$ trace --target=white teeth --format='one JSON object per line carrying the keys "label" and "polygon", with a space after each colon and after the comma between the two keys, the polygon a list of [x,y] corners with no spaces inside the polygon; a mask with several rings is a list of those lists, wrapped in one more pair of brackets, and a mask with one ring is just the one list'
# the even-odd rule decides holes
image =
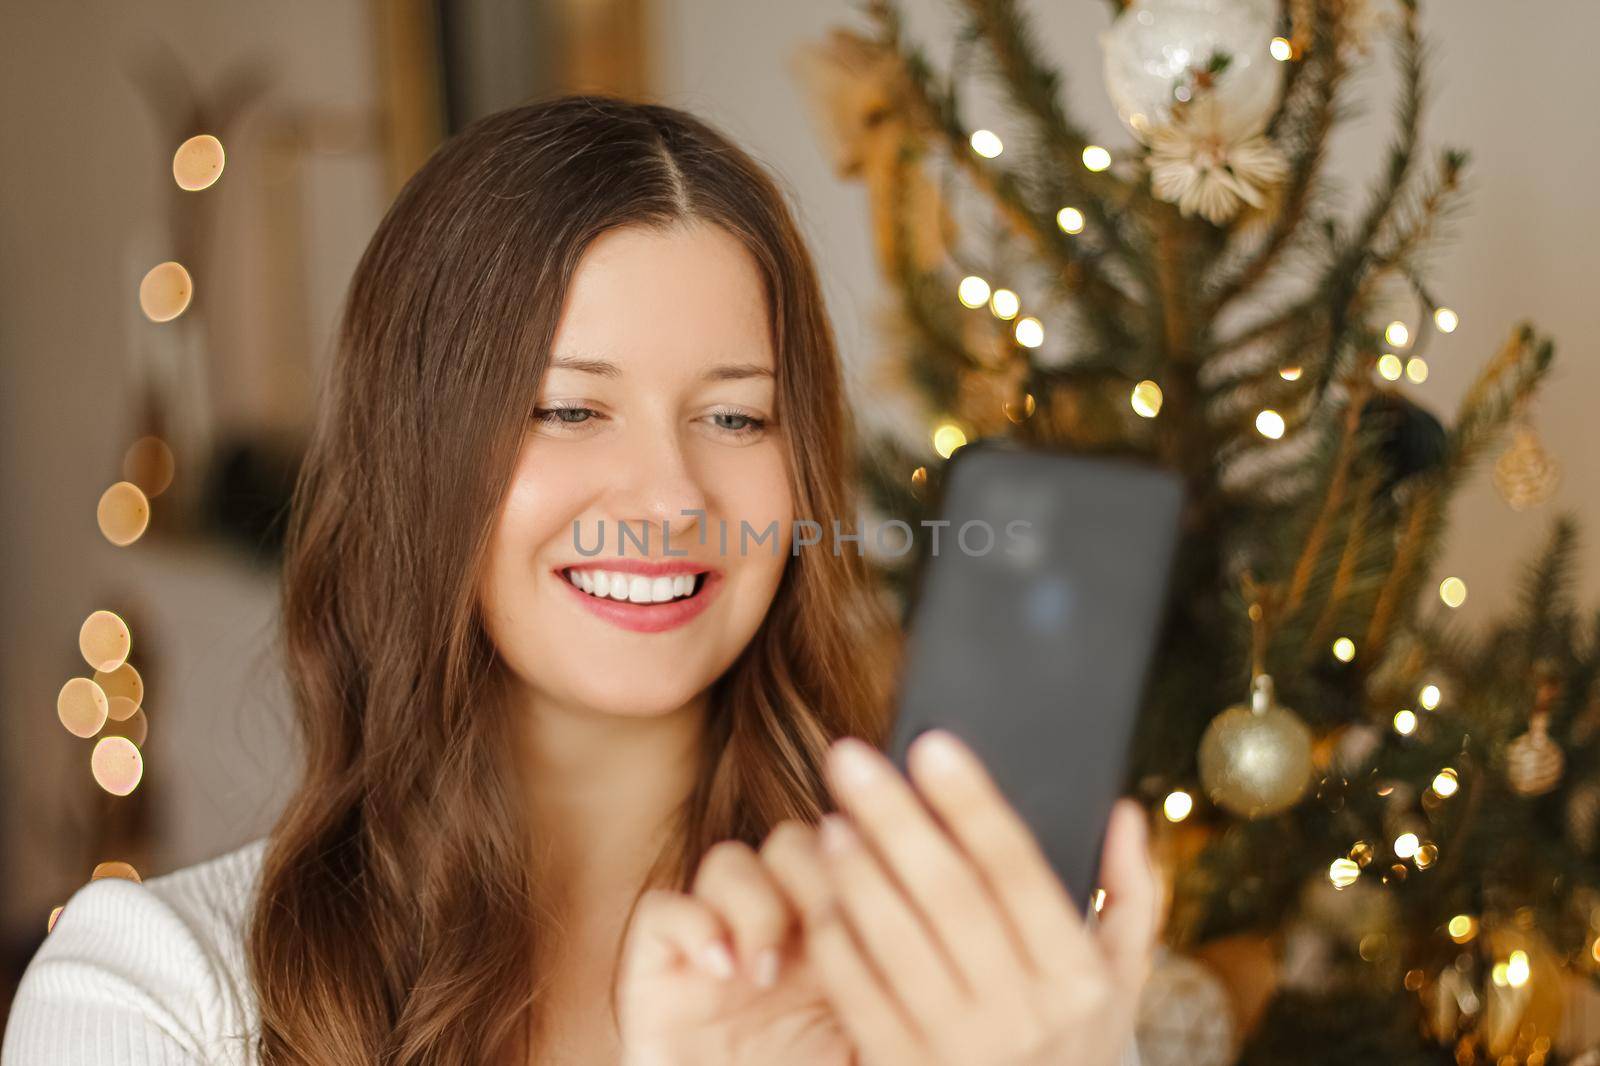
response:
{"label": "white teeth", "polygon": [[598,597],[643,604],[662,603],[691,595],[695,592],[696,574],[681,574],[654,578],[615,571],[570,569],[564,572],[568,581],[585,592]]}

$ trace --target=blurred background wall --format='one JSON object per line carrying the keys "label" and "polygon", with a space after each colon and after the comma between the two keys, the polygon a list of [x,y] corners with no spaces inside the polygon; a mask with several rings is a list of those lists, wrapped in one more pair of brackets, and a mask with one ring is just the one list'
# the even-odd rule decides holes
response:
{"label": "blurred background wall", "polygon": [[[208,4],[171,0],[35,5],[3,0],[0,147],[0,618],[6,638],[0,646],[0,926],[9,981],[44,933],[46,916],[105,859],[125,859],[149,876],[216,854],[265,832],[293,779],[292,735],[274,641],[273,515],[310,414],[347,278],[393,192],[443,134],[475,116],[546,92],[589,87],[651,96],[714,120],[775,170],[792,195],[819,262],[858,405],[866,418],[906,416],[864,384],[876,348],[873,314],[889,292],[873,265],[865,189],[835,175],[790,64],[795,48],[856,17],[848,0],[482,0],[474,2]],[[1484,479],[1463,497],[1445,568],[1468,581],[1472,606],[1490,612],[1515,594],[1516,561],[1531,555],[1555,509],[1573,509],[1600,539],[1593,409],[1600,394],[1592,175],[1600,171],[1600,141],[1587,114],[1600,84],[1588,55],[1600,33],[1600,5],[1571,0],[1517,6],[1473,0],[1435,7],[1425,26],[1438,46],[1431,140],[1472,148],[1474,199],[1436,273],[1440,297],[1463,315],[1460,329],[1433,347],[1425,401],[1450,410],[1478,365],[1517,319],[1529,316],[1558,340],[1557,370],[1535,413],[1545,443],[1565,464],[1555,501],[1527,514],[1508,510]],[[146,778],[127,800],[106,796],[88,774],[89,743],[63,731],[53,705],[64,680],[83,673],[78,627],[97,608],[123,615],[147,689]],[[1061,62],[1079,114],[1112,147],[1125,140],[1100,84],[1099,34],[1111,17],[1104,2],[1033,3],[1040,40]],[[150,433],[172,443],[176,474],[146,536],[126,549],[110,545],[95,524],[96,500],[123,472],[130,444]],[[187,254],[197,290],[182,330],[164,329],[141,315],[136,295],[146,270]],[[1354,201],[1380,162],[1389,124],[1383,103],[1340,135],[1332,154]],[[184,136],[217,132],[229,155],[222,179],[198,198],[174,191],[170,160]],[[952,22],[945,0],[912,0],[910,30],[946,59]],[[1006,133],[1007,115],[980,95],[969,103],[971,122]],[[1600,554],[1590,550],[1581,599],[1600,591]],[[1372,100],[1389,99],[1387,73],[1366,77]]]}

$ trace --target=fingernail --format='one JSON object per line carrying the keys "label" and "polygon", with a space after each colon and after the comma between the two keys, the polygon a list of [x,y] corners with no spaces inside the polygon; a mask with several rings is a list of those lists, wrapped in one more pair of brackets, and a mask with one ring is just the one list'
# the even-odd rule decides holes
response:
{"label": "fingernail", "polygon": [[846,851],[853,845],[855,838],[854,832],[842,816],[830,814],[824,816],[821,822],[819,833],[822,847],[826,852],[836,854]]}
{"label": "fingernail", "polygon": [[970,757],[964,745],[952,734],[944,730],[934,729],[920,734],[913,743],[909,756],[917,762],[919,769],[930,775],[950,775],[961,771],[967,767]]}
{"label": "fingernail", "polygon": [[780,961],[778,951],[773,948],[768,948],[761,951],[756,958],[754,971],[754,980],[758,987],[767,988],[773,986],[777,980]]}
{"label": "fingernail", "polygon": [[881,774],[876,755],[863,741],[852,738],[844,738],[834,744],[831,755],[835,772],[840,783],[850,788],[863,786],[875,780]]}
{"label": "fingernail", "polygon": [[704,968],[714,976],[725,980],[733,976],[735,965],[731,952],[725,945],[719,942],[714,942],[703,949],[700,957]]}

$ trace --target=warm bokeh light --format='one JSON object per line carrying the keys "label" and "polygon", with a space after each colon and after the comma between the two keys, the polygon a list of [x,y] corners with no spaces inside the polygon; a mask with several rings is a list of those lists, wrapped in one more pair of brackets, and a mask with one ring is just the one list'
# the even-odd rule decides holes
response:
{"label": "warm bokeh light", "polygon": [[1279,36],[1272,39],[1269,46],[1270,55],[1277,61],[1284,62],[1292,58],[1293,54],[1293,48],[1291,42],[1286,38]]}
{"label": "warm bokeh light", "polygon": [[947,459],[959,448],[967,443],[967,438],[963,430],[953,423],[943,423],[936,428],[932,437],[933,446],[940,456]]}
{"label": "warm bokeh light", "polygon": [[1356,645],[1350,637],[1340,637],[1335,639],[1332,645],[1332,655],[1341,662],[1348,663],[1354,659],[1356,652]]}
{"label": "warm bokeh light", "polygon": [[174,179],[180,188],[190,191],[200,191],[215,183],[221,175],[225,164],[225,155],[222,144],[214,135],[200,134],[185,140],[175,152],[172,167]]}
{"label": "warm bokeh light", "polygon": [[1044,334],[1042,323],[1036,317],[1026,316],[1017,321],[1014,327],[1014,335],[1019,344],[1029,348],[1038,348],[1043,344]]}
{"label": "warm bokeh light", "polygon": [[1081,233],[1085,224],[1085,217],[1081,211],[1074,207],[1063,207],[1057,212],[1056,219],[1059,228],[1069,235],[1075,235]]}
{"label": "warm bokeh light", "polygon": [[1279,369],[1279,374],[1282,379],[1286,381],[1296,381],[1302,376],[1303,370],[1301,366],[1287,366]]}
{"label": "warm bokeh light", "polygon": [[1455,311],[1447,307],[1439,307],[1434,312],[1433,318],[1437,329],[1442,333],[1448,334],[1453,332],[1459,324],[1459,316]]}
{"label": "warm bokeh light", "polygon": [[1180,789],[1169,793],[1163,803],[1163,813],[1168,820],[1175,823],[1180,822],[1187,818],[1193,809],[1193,799],[1189,792]]}
{"label": "warm bokeh light", "polygon": [[192,281],[186,269],[177,262],[169,261],[160,264],[150,270],[141,281],[139,291],[139,300],[141,308],[147,317],[156,322],[170,321],[182,314],[189,304],[193,293]]}
{"label": "warm bokeh light", "polygon": [[1458,914],[1451,918],[1447,926],[1448,933],[1453,941],[1459,944],[1468,942],[1475,937],[1477,930],[1477,923],[1475,919],[1465,914]]}
{"label": "warm bokeh light", "polygon": [[1032,393],[1025,393],[1020,401],[1009,400],[1004,402],[1002,406],[1007,418],[1014,423],[1019,423],[1032,416],[1036,409],[1036,401]]}
{"label": "warm bokeh light", "polygon": [[1455,771],[1451,768],[1445,768],[1435,775],[1431,787],[1435,794],[1443,798],[1447,798],[1456,794],[1459,788],[1459,782]]}
{"label": "warm bokeh light", "polygon": [[1386,353],[1378,358],[1376,366],[1380,375],[1390,381],[1396,381],[1403,375],[1403,361],[1396,355],[1392,353]]}
{"label": "warm bokeh light", "polygon": [[1155,381],[1147,379],[1136,384],[1131,392],[1130,401],[1132,408],[1141,418],[1155,418],[1159,413],[1163,400],[1163,392]]}
{"label": "warm bokeh light", "polygon": [[148,499],[157,497],[169,487],[173,478],[175,463],[171,448],[159,437],[145,436],[134,442],[125,453],[123,461],[123,478],[138,486]]}
{"label": "warm bokeh light", "polygon": [[117,481],[104,491],[97,505],[97,522],[102,533],[109,542],[120,547],[129,545],[140,538],[148,527],[150,512],[148,500],[142,490],[130,481]]}
{"label": "warm bokeh light", "polygon": [[1416,730],[1417,720],[1415,713],[1409,709],[1401,709],[1393,716],[1393,728],[1400,735],[1409,736]]}
{"label": "warm bokeh light", "polygon": [[1420,357],[1412,357],[1406,363],[1405,372],[1408,379],[1415,384],[1422,384],[1428,379],[1429,367],[1425,360]]}
{"label": "warm bokeh light", "polygon": [[98,733],[105,723],[109,713],[109,699],[98,683],[88,678],[76,677],[67,681],[58,692],[57,705],[58,720],[73,735],[86,739]]}
{"label": "warm bokeh light", "polygon": [[971,146],[976,153],[985,158],[995,158],[1003,152],[1003,146],[1001,140],[997,134],[987,129],[980,129],[973,132],[970,139]]}
{"label": "warm bokeh light", "polygon": [[95,781],[102,789],[114,795],[125,796],[134,791],[142,777],[143,765],[140,750],[130,739],[120,736],[105,736],[97,741],[91,754],[91,770]]}
{"label": "warm bokeh light", "polygon": [[1096,172],[1103,171],[1110,167],[1112,160],[1110,152],[1103,147],[1096,145],[1089,145],[1084,148],[1082,155],[1084,166],[1091,171]]}
{"label": "warm bokeh light", "polygon": [[1329,869],[1329,879],[1335,888],[1342,889],[1354,884],[1360,877],[1360,867],[1352,860],[1348,858],[1340,858],[1332,862]]}
{"label": "warm bokeh light", "polygon": [[80,628],[79,639],[79,648],[86,662],[97,671],[107,672],[116,670],[127,660],[131,646],[131,635],[124,621],[115,613],[105,610],[97,610],[89,615]]}
{"label": "warm bokeh light", "polygon": [[1467,597],[1467,587],[1465,582],[1458,577],[1451,576],[1444,579],[1439,586],[1439,595],[1441,600],[1448,608],[1455,609],[1462,605]]}
{"label": "warm bokeh light", "polygon": [[148,732],[148,720],[144,707],[138,707],[124,719],[109,718],[101,731],[101,737],[113,736],[126,738],[140,748],[144,746]]}
{"label": "warm bokeh light", "polygon": [[1386,328],[1384,336],[1387,343],[1397,348],[1403,348],[1409,343],[1410,337],[1409,330],[1404,322],[1397,320],[1391,322]]}
{"label": "warm bokeh light", "polygon": [[1401,834],[1395,839],[1393,847],[1394,854],[1401,859],[1408,859],[1415,855],[1420,845],[1419,839],[1415,833],[1407,832]]}
{"label": "warm bokeh light", "polygon": [[142,879],[135,868],[129,863],[118,860],[111,860],[99,863],[95,866],[91,876],[91,881],[106,878],[118,878],[140,883]]}
{"label": "warm bokeh light", "polygon": [[1279,413],[1271,409],[1264,409],[1256,416],[1255,427],[1261,435],[1270,439],[1280,439],[1284,434],[1286,427],[1285,421]]}
{"label": "warm bokeh light", "polygon": [[[131,663],[125,663],[110,672],[97,671],[94,676],[94,681],[101,687],[112,704],[112,717],[120,720],[131,716],[133,710],[142,704],[144,692],[142,677]],[[120,715],[116,713],[116,704],[119,699],[131,704],[130,708]]]}
{"label": "warm bokeh light", "polygon": [[982,278],[975,275],[969,275],[960,282],[958,288],[958,298],[963,305],[969,308],[978,308],[983,306],[988,302],[990,295],[990,285]]}
{"label": "warm bokeh light", "polygon": [[1006,320],[1013,318],[1018,312],[1020,308],[1020,298],[1013,290],[1001,288],[994,290],[989,302],[992,313],[997,317]]}
{"label": "warm bokeh light", "polygon": [[1423,686],[1419,693],[1418,702],[1425,710],[1433,710],[1437,708],[1443,696],[1438,685],[1430,683]]}

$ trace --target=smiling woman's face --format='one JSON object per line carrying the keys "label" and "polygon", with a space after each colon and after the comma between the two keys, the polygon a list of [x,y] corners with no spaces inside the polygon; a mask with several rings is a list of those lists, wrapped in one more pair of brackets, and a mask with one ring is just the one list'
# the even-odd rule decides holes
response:
{"label": "smiling woman's face", "polygon": [[[488,633],[510,671],[539,700],[582,711],[634,716],[670,712],[697,696],[729,666],[755,633],[770,606],[788,556],[793,509],[762,282],[754,261],[734,236],[715,226],[698,225],[662,231],[624,226],[592,242],[576,269],[515,472],[499,514],[480,591]],[[741,521],[753,531],[741,552]],[[756,542],[775,523],[777,536]]]}

